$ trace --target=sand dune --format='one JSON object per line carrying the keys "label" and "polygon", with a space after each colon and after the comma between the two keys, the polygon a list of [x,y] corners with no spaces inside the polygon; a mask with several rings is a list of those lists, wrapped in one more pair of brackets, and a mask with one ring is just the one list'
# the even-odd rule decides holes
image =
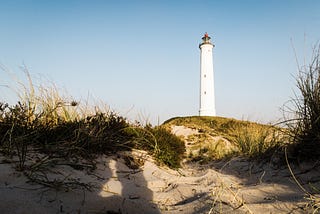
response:
{"label": "sand dune", "polygon": [[[53,161],[47,160],[36,168],[31,168],[44,159],[39,155],[35,154],[27,159],[26,165],[31,167],[23,173],[15,170],[16,162],[3,156],[0,157],[0,207],[1,213],[123,213],[257,213],[305,213],[305,204],[304,193],[293,180],[287,167],[278,168],[271,163],[255,163],[239,158],[235,158],[227,162],[216,162],[205,165],[199,165],[195,163],[184,163],[182,168],[175,170],[162,166],[158,166],[151,157],[144,152],[135,150],[128,152],[124,152],[108,156],[103,155],[96,158],[93,164],[83,160],[78,161],[77,166],[58,160]],[[292,167],[300,182],[307,188],[310,180],[319,181],[320,170],[309,165]],[[183,127],[178,132],[188,134]],[[136,163],[140,163],[140,167],[136,167]]]}

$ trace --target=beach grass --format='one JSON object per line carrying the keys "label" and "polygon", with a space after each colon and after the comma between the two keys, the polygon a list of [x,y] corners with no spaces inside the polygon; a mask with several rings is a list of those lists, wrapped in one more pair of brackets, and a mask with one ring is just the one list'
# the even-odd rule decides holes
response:
{"label": "beach grass", "polygon": [[27,82],[25,85],[21,80],[16,80],[17,88],[13,89],[17,94],[19,99],[16,104],[9,104],[4,101],[0,102],[0,133],[1,137],[0,146],[0,152],[9,156],[18,156],[19,162],[17,169],[22,170],[26,169],[25,163],[30,150],[36,150],[49,156],[56,156],[68,158],[72,157],[91,158],[99,154],[113,154],[118,151],[137,149],[143,149],[149,152],[159,162],[175,168],[179,166],[184,150],[184,143],[178,138],[165,129],[160,127],[153,127],[150,125],[143,126],[139,124],[132,124],[125,118],[110,110],[102,111],[105,106],[96,106],[88,107],[88,105],[83,106],[69,95],[60,94],[56,86],[51,83],[41,84],[36,84],[27,70],[24,70]]}

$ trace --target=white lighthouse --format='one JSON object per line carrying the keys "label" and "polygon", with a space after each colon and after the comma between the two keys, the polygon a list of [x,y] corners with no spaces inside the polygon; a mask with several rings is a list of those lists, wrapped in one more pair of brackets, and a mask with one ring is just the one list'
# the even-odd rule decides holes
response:
{"label": "white lighthouse", "polygon": [[214,46],[210,41],[211,38],[209,37],[207,33],[205,33],[205,34],[202,38],[203,42],[199,45],[200,51],[200,104],[199,115],[202,116],[216,116],[215,103],[214,84],[213,61],[213,55],[212,51]]}

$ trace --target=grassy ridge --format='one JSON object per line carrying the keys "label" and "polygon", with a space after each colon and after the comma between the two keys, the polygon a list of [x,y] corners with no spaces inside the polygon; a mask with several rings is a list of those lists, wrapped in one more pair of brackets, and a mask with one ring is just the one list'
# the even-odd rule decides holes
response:
{"label": "grassy ridge", "polygon": [[[286,141],[284,133],[285,130],[274,126],[245,121],[220,117],[202,117],[194,116],[192,117],[181,117],[173,118],[165,122],[164,125],[168,127],[174,126],[184,126],[198,131],[197,134],[189,136],[186,140],[195,142],[192,149],[199,149],[196,159],[203,158],[210,160],[213,159],[220,159],[232,156],[242,156],[250,158],[260,158],[266,155],[270,155]],[[188,154],[194,157],[194,154]]]}

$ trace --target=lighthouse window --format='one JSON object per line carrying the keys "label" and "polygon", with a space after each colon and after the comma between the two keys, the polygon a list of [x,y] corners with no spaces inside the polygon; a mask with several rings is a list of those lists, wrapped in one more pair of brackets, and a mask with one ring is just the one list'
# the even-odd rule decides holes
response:
{"label": "lighthouse window", "polygon": [[204,75],[204,78],[206,78],[206,75]]}
{"label": "lighthouse window", "polygon": [[204,91],[204,94],[206,94],[206,91]]}

